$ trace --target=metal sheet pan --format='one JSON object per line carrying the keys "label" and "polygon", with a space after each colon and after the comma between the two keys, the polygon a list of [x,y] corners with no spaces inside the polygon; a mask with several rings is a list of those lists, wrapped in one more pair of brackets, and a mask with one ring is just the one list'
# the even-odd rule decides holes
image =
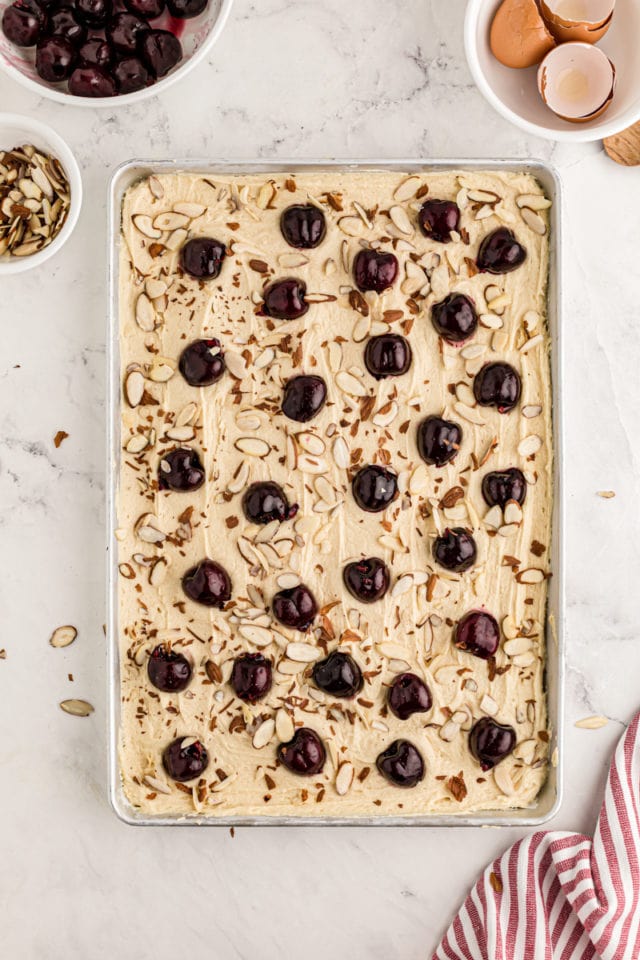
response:
{"label": "metal sheet pan", "polygon": [[[561,235],[562,201],[560,180],[554,169],[536,160],[447,159],[434,161],[423,159],[385,161],[373,159],[357,161],[237,161],[187,160],[157,161],[131,160],[116,168],[110,182],[108,239],[109,287],[108,364],[109,416],[107,446],[108,479],[107,546],[108,622],[107,628],[109,721],[108,732],[110,801],[118,817],[129,825],[162,826],[191,825],[228,826],[538,826],[552,817],[559,809],[562,793],[562,755],[564,660],[564,610],[563,457],[561,273]],[[406,817],[311,818],[302,816],[210,817],[154,817],[138,813],[127,800],[122,789],[118,755],[121,699],[119,666],[117,544],[113,535],[117,526],[116,503],[120,450],[120,391],[118,271],[122,200],[127,188],[140,179],[155,173],[195,172],[235,174],[301,172],[315,169],[348,171],[379,170],[423,172],[459,169],[530,173],[537,178],[553,202],[551,213],[548,315],[551,344],[554,462],[554,506],[552,518],[552,577],[550,581],[546,630],[547,648],[546,683],[549,728],[551,732],[550,750],[558,763],[550,764],[548,777],[533,806],[505,812],[485,811],[464,815],[425,815]]]}

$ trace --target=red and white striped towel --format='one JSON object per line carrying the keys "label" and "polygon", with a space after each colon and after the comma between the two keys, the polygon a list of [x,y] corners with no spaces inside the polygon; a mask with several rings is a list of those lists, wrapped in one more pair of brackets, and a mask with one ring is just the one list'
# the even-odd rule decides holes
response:
{"label": "red and white striped towel", "polygon": [[619,743],[613,759],[595,837],[558,831],[538,832],[512,846],[503,856],[494,861],[473,889],[431,960],[608,960],[640,960],[640,719],[637,715]]}

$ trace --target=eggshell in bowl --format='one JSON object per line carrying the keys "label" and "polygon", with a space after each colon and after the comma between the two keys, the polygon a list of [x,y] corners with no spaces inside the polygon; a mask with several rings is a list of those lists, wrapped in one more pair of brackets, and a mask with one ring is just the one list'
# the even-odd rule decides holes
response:
{"label": "eggshell in bowl", "polygon": [[545,57],[538,70],[538,89],[545,103],[556,115],[572,123],[583,123],[594,119],[606,111],[611,103],[615,90],[615,67],[601,49],[585,42],[570,42],[558,46]]}
{"label": "eggshell in bowl", "polygon": [[606,33],[610,27],[614,12],[615,0],[540,0],[540,9],[545,21],[551,32],[558,42],[579,41],[593,44],[600,40]]}
{"label": "eggshell in bowl", "polygon": [[490,32],[490,46],[495,57],[506,66],[514,68],[525,68],[538,64],[555,45],[555,40],[547,28],[540,13],[536,0],[503,0],[492,21]]}

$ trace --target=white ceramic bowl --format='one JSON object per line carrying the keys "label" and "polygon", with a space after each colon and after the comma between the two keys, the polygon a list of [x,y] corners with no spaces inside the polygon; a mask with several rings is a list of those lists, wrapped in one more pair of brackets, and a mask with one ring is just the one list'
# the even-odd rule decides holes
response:
{"label": "white ceramic bowl", "polygon": [[[201,61],[205,58],[223,30],[234,0],[210,0],[207,9],[198,17],[182,21],[184,31],[180,36],[184,54],[183,60],[168,74],[151,86],[135,92],[115,97],[89,98],[74,96],[67,92],[65,84],[51,85],[41,79],[35,69],[35,48],[19,48],[10,43],[0,29],[0,68],[20,83],[35,93],[61,103],[85,107],[108,107],[113,108],[138,102],[158,94],[172,85],[181,77],[185,76]],[[154,27],[165,28],[169,19],[166,13],[157,21],[152,22]],[[5,9],[13,0],[0,0],[0,17]]]}
{"label": "white ceramic bowl", "polygon": [[25,271],[42,264],[60,250],[72,233],[77,222],[82,203],[82,182],[80,170],[76,159],[67,145],[54,130],[39,121],[30,118],[12,114],[0,113],[0,148],[9,149],[26,144],[32,144],[37,148],[59,160],[66,174],[70,188],[70,206],[66,221],[55,239],[48,245],[36,253],[26,257],[0,256],[0,277]]}
{"label": "white ceramic bowl", "polygon": [[467,58],[475,83],[491,105],[508,120],[530,133],[552,140],[581,142],[597,140],[625,129],[640,119],[640,56],[638,52],[638,39],[640,35],[640,2],[636,0],[617,0],[611,28],[598,44],[616,66],[617,82],[616,93],[609,109],[599,117],[583,124],[574,124],[557,117],[542,101],[537,88],[537,67],[520,70],[506,67],[495,59],[489,47],[489,31],[493,16],[502,0],[468,0],[465,23],[465,48]]}

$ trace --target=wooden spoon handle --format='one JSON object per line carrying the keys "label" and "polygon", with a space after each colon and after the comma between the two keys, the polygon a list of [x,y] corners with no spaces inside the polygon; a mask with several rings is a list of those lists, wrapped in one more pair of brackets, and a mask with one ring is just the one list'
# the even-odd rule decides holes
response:
{"label": "wooden spoon handle", "polygon": [[620,164],[628,166],[640,165],[640,120],[634,124],[634,125],[618,134],[605,138],[603,142],[605,151],[611,159]]}

